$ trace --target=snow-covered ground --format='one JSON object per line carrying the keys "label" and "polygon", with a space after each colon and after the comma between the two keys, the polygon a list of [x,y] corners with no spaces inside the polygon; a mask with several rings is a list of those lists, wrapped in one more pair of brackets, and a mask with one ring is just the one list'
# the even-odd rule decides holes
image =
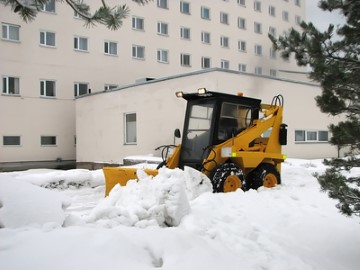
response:
{"label": "snow-covered ground", "polygon": [[[206,269],[238,269],[331,270],[360,269],[360,219],[342,216],[335,207],[336,202],[321,191],[313,173],[322,173],[325,169],[320,160],[304,160],[288,159],[283,165],[281,185],[271,189],[262,188],[246,192],[240,191],[224,194],[213,194],[208,179],[192,169],[180,170],[162,170],[154,180],[143,174],[139,182],[132,181],[125,187],[115,187],[108,198],[104,198],[104,179],[101,171],[75,170],[66,171],[48,170],[33,170],[22,172],[0,173],[0,270],[42,270],[155,269]],[[358,168],[353,174],[360,174]]]}

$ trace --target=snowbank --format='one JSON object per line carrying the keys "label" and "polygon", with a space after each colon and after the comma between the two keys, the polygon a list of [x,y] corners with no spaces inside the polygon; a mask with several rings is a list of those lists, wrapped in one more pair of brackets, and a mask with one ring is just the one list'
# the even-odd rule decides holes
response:
{"label": "snowbank", "polygon": [[42,226],[48,223],[54,223],[55,226],[61,226],[65,219],[65,214],[64,210],[70,203],[70,199],[63,195],[57,192],[41,188],[22,181],[5,177],[0,177],[0,228],[8,227],[15,228],[32,225],[33,226]]}

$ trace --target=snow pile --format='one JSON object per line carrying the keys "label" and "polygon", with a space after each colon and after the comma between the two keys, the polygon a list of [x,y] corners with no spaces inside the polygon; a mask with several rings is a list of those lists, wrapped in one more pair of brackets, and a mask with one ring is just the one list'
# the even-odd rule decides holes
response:
{"label": "snow pile", "polygon": [[205,192],[212,192],[212,188],[210,180],[205,176],[196,170],[187,167],[183,170],[178,169],[172,170],[165,168],[161,168],[157,176],[153,177],[148,175],[143,171],[139,169],[137,173],[139,180],[130,180],[124,188],[119,185],[115,186],[108,197],[98,204],[86,220],[87,223],[94,223],[106,227],[113,227],[121,225],[133,226],[142,228],[153,225],[166,226],[178,226],[182,218],[190,212],[190,204],[189,199],[191,200]]}
{"label": "snow pile", "polygon": [[70,203],[70,199],[65,196],[64,195],[54,191],[44,189],[18,180],[1,177],[0,180],[0,228],[9,227],[15,228],[32,225],[41,226],[51,222],[56,226],[61,226],[65,219],[65,214],[64,210]]}
{"label": "snow pile", "polygon": [[96,170],[92,171],[84,169],[63,170],[41,169],[33,169],[22,172],[17,172],[5,173],[3,174],[15,179],[28,182],[33,184],[39,186],[51,189],[55,189],[78,188],[86,186],[95,187],[100,185],[104,185],[104,178],[102,170]]}

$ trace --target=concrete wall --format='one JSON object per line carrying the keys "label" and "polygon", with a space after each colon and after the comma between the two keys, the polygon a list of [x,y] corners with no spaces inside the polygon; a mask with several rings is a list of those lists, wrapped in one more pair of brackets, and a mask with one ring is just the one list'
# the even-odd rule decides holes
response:
{"label": "concrete wall", "polygon": [[[235,94],[240,90],[247,96],[262,99],[263,103],[270,103],[273,97],[279,94],[283,95],[285,100],[284,109],[284,121],[288,126],[288,145],[284,147],[284,152],[288,157],[299,158],[319,158],[336,156],[338,151],[327,143],[295,143],[295,129],[314,130],[326,130],[329,123],[336,120],[321,113],[315,102],[314,97],[320,93],[320,88],[314,84],[310,84],[273,79],[268,77],[258,77],[235,72],[214,69],[213,70],[190,73],[185,76],[175,76],[111,91],[80,98],[76,100],[76,119],[78,143],[77,148],[77,162],[99,162],[122,163],[124,157],[131,155],[144,155],[151,154],[159,156],[159,152],[153,150],[160,145],[173,143],[173,132],[176,127],[182,130],[186,101],[175,97],[175,92],[181,90],[185,92],[194,92],[199,88],[204,87],[211,91],[215,91]],[[137,112],[137,145],[124,145],[124,113]]]}

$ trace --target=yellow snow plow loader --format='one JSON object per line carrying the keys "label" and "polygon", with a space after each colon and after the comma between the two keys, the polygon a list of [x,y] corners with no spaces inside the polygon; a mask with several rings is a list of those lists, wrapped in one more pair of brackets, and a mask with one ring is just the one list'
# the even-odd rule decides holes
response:
{"label": "yellow snow plow loader", "polygon": [[[255,189],[261,186],[272,187],[281,183],[280,173],[281,165],[285,158],[281,151],[282,146],[287,144],[287,125],[282,123],[283,107],[283,99],[281,95],[275,96],[270,104],[262,104],[261,100],[242,96],[242,94],[234,95],[208,91],[204,88],[199,88],[197,93],[189,93],[177,92],[176,96],[187,100],[187,105],[183,131],[182,142],[179,146],[171,145],[162,146],[162,153],[173,152],[169,156],[163,154],[163,162],[157,167],[182,168],[188,166],[200,171],[208,176],[212,183],[214,192],[230,192],[240,188],[244,190]],[[128,180],[137,178],[136,173],[137,169],[118,167],[103,167],[106,184],[106,197],[116,184],[125,185]],[[144,170],[148,175],[156,175],[158,170]],[[180,132],[177,128],[175,136],[181,138]]]}

